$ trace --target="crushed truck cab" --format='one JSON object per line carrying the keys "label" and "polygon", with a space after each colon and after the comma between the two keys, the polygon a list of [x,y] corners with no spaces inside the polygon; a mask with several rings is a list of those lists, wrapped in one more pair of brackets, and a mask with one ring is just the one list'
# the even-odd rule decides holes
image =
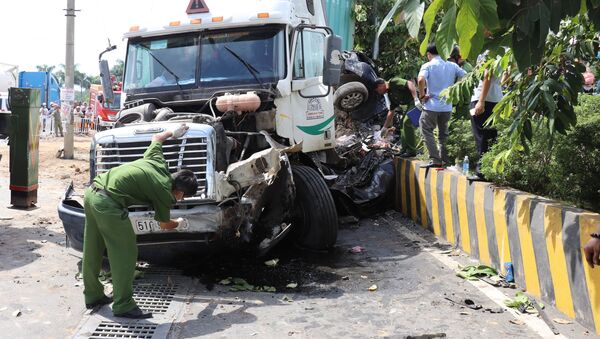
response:
{"label": "crushed truck cab", "polygon": [[[183,225],[174,230],[162,230],[153,219],[151,206],[128,206],[128,215],[140,246],[206,243],[221,243],[227,246],[251,246],[263,254],[289,234],[299,246],[325,250],[335,244],[338,223],[335,205],[319,164],[339,161],[335,153],[335,131],[332,89],[338,82],[340,70],[340,41],[326,25],[322,2],[300,0],[206,0],[181,3],[189,17],[154,27],[134,26],[125,36],[128,40],[122,94],[123,109],[118,113],[114,128],[94,134],[90,152],[90,181],[98,174],[125,163],[141,158],[153,135],[185,122],[190,128],[184,137],[163,143],[163,151],[171,173],[187,168],[194,172],[199,184],[198,194],[174,205],[170,217],[184,219]],[[69,187],[59,207],[59,214],[67,234],[69,246],[81,251],[84,228],[83,194]],[[110,81],[109,75],[103,72],[103,83]]]}

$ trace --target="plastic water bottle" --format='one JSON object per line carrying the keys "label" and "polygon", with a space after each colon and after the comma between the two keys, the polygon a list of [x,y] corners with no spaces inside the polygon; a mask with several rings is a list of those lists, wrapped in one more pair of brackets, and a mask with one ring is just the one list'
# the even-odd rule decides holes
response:
{"label": "plastic water bottle", "polygon": [[462,167],[462,171],[464,175],[468,175],[469,169],[469,160],[468,156],[465,156]]}
{"label": "plastic water bottle", "polygon": [[513,283],[514,281],[514,275],[513,266],[512,262],[506,262],[504,265],[506,272],[505,281],[509,283]]}

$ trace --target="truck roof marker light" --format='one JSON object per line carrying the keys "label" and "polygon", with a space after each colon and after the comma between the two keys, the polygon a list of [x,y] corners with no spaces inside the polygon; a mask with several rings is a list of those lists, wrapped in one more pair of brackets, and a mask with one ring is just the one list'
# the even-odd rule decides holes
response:
{"label": "truck roof marker light", "polygon": [[262,12],[257,14],[257,18],[261,19],[265,19],[270,17],[269,13],[265,12]]}
{"label": "truck roof marker light", "polygon": [[191,19],[190,22],[190,24],[200,24],[202,23],[202,19]]}
{"label": "truck roof marker light", "polygon": [[179,21],[173,21],[169,23],[170,28],[171,27],[175,27],[180,26],[181,22]]}
{"label": "truck roof marker light", "polygon": [[223,16],[219,16],[217,17],[212,17],[212,22],[223,22]]}
{"label": "truck roof marker light", "polygon": [[140,30],[140,26],[131,26],[129,30],[129,32],[138,32]]}

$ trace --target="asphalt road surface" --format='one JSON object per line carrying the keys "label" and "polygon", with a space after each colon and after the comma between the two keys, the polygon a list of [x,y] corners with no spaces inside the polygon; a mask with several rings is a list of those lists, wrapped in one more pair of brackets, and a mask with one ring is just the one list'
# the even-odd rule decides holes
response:
{"label": "asphalt road surface", "polygon": [[[26,212],[4,209],[0,225],[0,337],[21,338],[50,338],[85,337],[115,332],[115,339],[134,333],[146,338],[379,338],[458,338],[505,337],[536,338],[548,335],[548,329],[534,316],[518,317],[509,312],[492,313],[484,309],[496,310],[501,307],[487,295],[491,294],[456,276],[451,263],[474,264],[466,255],[448,256],[448,247],[394,211],[342,226],[335,250],[330,253],[308,253],[283,245],[265,258],[257,259],[244,253],[223,253],[179,258],[165,268],[150,264],[143,278],[136,280],[136,298],[145,308],[156,310],[156,316],[148,321],[132,322],[112,317],[109,306],[92,313],[86,312],[83,303],[81,282],[76,279],[80,254],[64,248],[64,233],[56,214],[56,205],[64,187],[61,182],[47,180],[42,183],[48,192],[40,197],[41,208]],[[556,325],[563,335],[573,338],[596,337],[577,324]],[[474,310],[460,305],[466,298],[482,305],[482,309]],[[501,296],[514,294],[515,290],[493,288],[491,292]],[[0,193],[0,205],[8,206],[9,193]],[[550,319],[565,318],[551,308],[547,307]],[[364,249],[359,253],[349,252],[356,245]],[[7,180],[0,180],[0,185],[6,188]]]}

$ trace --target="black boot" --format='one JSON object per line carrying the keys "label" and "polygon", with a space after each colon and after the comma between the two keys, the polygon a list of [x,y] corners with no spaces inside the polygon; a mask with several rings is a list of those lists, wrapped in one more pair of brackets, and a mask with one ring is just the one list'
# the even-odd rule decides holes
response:
{"label": "black boot", "polygon": [[152,313],[143,311],[137,306],[131,310],[124,313],[118,314],[113,314],[117,317],[121,317],[133,319],[144,319],[151,318],[153,317]]}
{"label": "black boot", "polygon": [[113,300],[112,298],[107,296],[103,296],[102,298],[92,303],[88,304],[86,304],[86,309],[92,309],[98,306],[106,305],[111,303]]}

